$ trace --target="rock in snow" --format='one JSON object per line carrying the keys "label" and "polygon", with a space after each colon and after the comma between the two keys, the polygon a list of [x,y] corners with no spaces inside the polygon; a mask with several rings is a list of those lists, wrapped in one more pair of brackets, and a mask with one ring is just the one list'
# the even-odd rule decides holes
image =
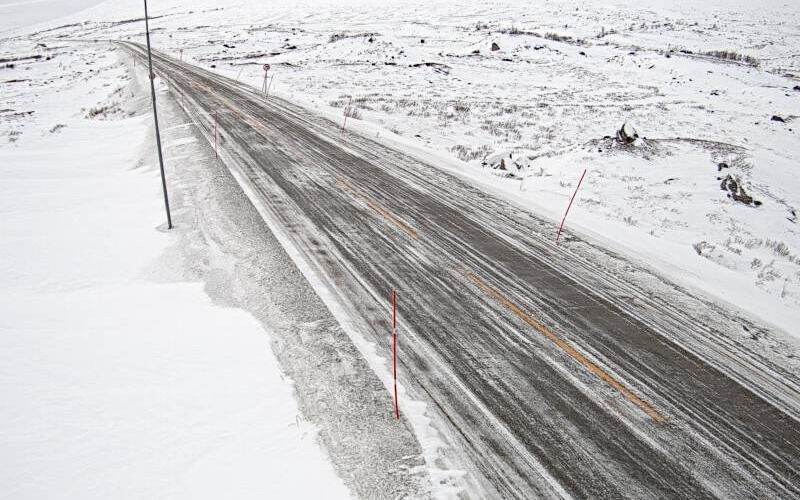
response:
{"label": "rock in snow", "polygon": [[748,194],[742,185],[739,179],[729,174],[722,180],[720,187],[723,191],[728,191],[728,197],[736,201],[749,205],[759,206],[763,203],[758,200],[754,200],[752,196]]}
{"label": "rock in snow", "polygon": [[638,133],[634,127],[627,122],[625,122],[620,129],[616,132],[616,137],[618,141],[624,144],[631,144],[635,142],[639,137]]}

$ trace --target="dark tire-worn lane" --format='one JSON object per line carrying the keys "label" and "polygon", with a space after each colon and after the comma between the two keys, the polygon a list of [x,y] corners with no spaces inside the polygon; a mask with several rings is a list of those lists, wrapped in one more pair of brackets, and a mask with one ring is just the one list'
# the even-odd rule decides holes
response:
{"label": "dark tire-worn lane", "polygon": [[[645,318],[630,313],[601,290],[584,285],[594,279],[593,270],[575,266],[569,275],[553,261],[563,255],[539,234],[544,223],[531,216],[512,216],[497,200],[436,169],[366,139],[337,131],[337,126],[276,98],[266,103],[255,93],[222,77],[160,55],[154,58],[157,71],[184,100],[187,111],[208,134],[212,115],[217,110],[222,156],[270,217],[285,227],[289,238],[356,314],[378,345],[385,346],[386,323],[380,319],[390,289],[399,288],[403,297],[401,367],[406,381],[427,397],[456,432],[470,460],[496,495],[507,497],[659,498],[676,497],[800,498],[800,425],[796,418],[710,363],[705,352],[693,352],[666,335],[657,309]],[[684,329],[704,328],[683,317]],[[667,421],[659,423],[637,400]]]}

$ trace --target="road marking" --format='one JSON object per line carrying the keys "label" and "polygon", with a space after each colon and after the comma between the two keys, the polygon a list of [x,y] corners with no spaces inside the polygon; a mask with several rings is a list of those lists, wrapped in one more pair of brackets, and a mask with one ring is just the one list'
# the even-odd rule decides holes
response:
{"label": "road marking", "polygon": [[[590,371],[624,395],[658,423],[663,423],[667,420],[647,403],[615,379],[545,327],[537,322],[513,303],[491,287],[474,274],[465,271],[468,279],[519,317],[558,346],[568,354],[582,364]],[[218,98],[222,104],[268,139],[269,130],[265,126],[250,116],[232,101],[206,86],[198,82],[194,82],[199,87]],[[418,239],[418,234],[405,223],[366,197],[344,181],[338,179],[336,183],[345,188],[385,218],[395,224],[414,239]]]}
{"label": "road marking", "polygon": [[647,403],[598,366],[592,362],[570,345],[532,318],[513,303],[483,281],[475,274],[465,271],[469,280],[503,305],[527,323],[554,343],[572,357],[582,364],[590,371],[624,395],[658,423],[663,423],[667,420]]}
{"label": "road marking", "polygon": [[418,239],[418,235],[412,228],[376,203],[372,201],[358,191],[346,182],[338,178],[337,184],[349,191],[357,198],[364,202],[379,214],[399,227],[414,239]]}
{"label": "road marking", "polygon": [[[468,279],[492,297],[497,300],[523,320],[554,343],[601,379],[616,389],[657,422],[663,423],[667,420],[647,403],[602,369],[596,365],[559,337],[537,322],[513,303],[480,279],[474,274],[466,272]],[[418,234],[404,222],[369,199],[343,180],[339,179],[336,183],[349,191],[356,197],[365,203],[382,216],[396,225],[414,239],[418,239]],[[266,138],[268,131],[265,126],[242,111],[238,106],[228,99],[204,85],[198,83],[199,86],[222,101],[225,106],[257,130]]]}

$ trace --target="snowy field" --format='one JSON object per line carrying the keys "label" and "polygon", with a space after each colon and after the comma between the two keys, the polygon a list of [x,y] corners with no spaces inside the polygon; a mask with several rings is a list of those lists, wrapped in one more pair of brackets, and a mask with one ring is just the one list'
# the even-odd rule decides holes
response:
{"label": "snowy field", "polygon": [[[800,102],[800,7],[784,0],[756,3],[731,0],[698,4],[694,2],[501,2],[485,5],[473,2],[337,2],[291,3],[193,2],[190,10],[173,0],[151,3],[155,47],[260,88],[264,61],[272,64],[273,92],[340,120],[348,102],[355,109],[352,126],[455,171],[516,202],[558,221],[583,170],[589,169],[568,224],[646,262],[679,281],[699,287],[789,332],[800,318],[800,239],[797,222],[800,192],[795,172],[800,158],[797,125]],[[141,15],[138,1],[108,1],[68,19],[81,24],[35,33],[36,38],[142,39],[140,23],[126,22]],[[635,127],[641,139],[624,148],[612,138],[625,121]]]}
{"label": "snowy field", "polygon": [[[203,247],[186,248],[186,235],[195,229],[180,212],[185,189],[173,183],[176,213],[183,227],[166,233],[147,88],[131,78],[130,64],[104,46],[49,47],[44,58],[25,61],[3,70],[0,121],[0,389],[0,497],[11,498],[349,498],[349,493],[316,440],[316,428],[302,418],[292,385],[270,350],[270,335],[254,317],[241,310],[215,305],[201,282],[182,279],[192,261],[185,253],[202,251]],[[184,128],[165,129],[167,161],[178,161],[177,150],[197,140]],[[41,53],[33,41],[1,42],[2,55]]]}

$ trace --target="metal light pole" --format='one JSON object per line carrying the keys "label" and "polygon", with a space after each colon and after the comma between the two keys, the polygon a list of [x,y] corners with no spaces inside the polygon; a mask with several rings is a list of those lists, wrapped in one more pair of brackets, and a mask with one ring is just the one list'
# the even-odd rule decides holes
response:
{"label": "metal light pole", "polygon": [[154,86],[154,77],[150,44],[148,15],[147,8],[147,0],[144,0],[147,45],[149,69],[149,73],[153,111],[158,154],[164,199],[168,225],[168,230],[173,228],[171,217],[165,174],[159,128],[156,105],[156,96]]}

